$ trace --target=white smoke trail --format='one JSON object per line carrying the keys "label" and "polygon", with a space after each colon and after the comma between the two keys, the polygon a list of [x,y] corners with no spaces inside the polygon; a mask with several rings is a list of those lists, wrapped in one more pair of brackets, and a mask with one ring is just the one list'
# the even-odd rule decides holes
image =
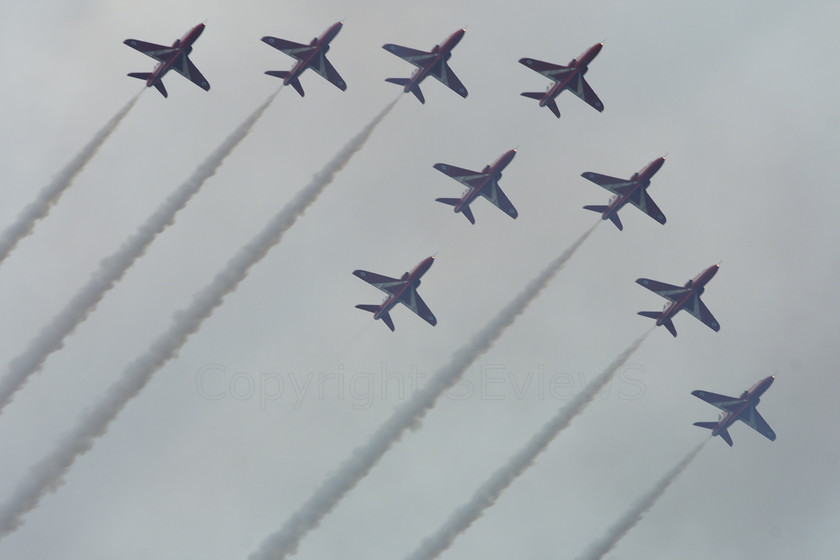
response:
{"label": "white smoke trail", "polygon": [[640,521],[643,516],[657,501],[664,493],[670,485],[688,466],[708,441],[709,437],[683,458],[681,462],[664,476],[648,493],[641,497],[627,513],[609,528],[606,534],[599,540],[591,544],[580,558],[580,560],[598,560],[602,558]]}
{"label": "white smoke trail", "polygon": [[174,314],[172,323],[166,332],[154,341],[148,351],[127,366],[120,379],[109,388],[102,399],[84,412],[79,423],[61,439],[54,450],[45,458],[30,468],[28,476],[18,485],[10,499],[0,507],[0,538],[10,534],[22,524],[22,516],[36,507],[44,495],[57,489],[63,478],[78,456],[91,449],[97,438],[105,434],[109,425],[130,400],[142,390],[156,371],[177,354],[190,335],[196,332],[202,324],[247,275],[251,267],[262,259],[287,231],[364,144],[376,126],[397,102],[399,98],[390,104],[334,157],[321,172],[280,211],[255,238],[241,248],[205,288],[196,293],[190,306]]}
{"label": "white smoke trail", "polygon": [[456,383],[475,359],[491,347],[494,343],[555,276],[594,230],[599,220],[550,264],[535,278],[480,331],[464,346],[455,352],[451,358],[412,399],[397,409],[392,415],[371,437],[364,445],[355,449],[350,458],[346,460],[286,522],[283,527],[265,539],[258,549],[250,556],[250,560],[277,560],[295,552],[302,537],[309,531],[317,527],[322,519],[362,480],[393,444],[397,442],[408,428],[416,427],[442,394]]}
{"label": "white smoke trail", "polygon": [[39,371],[50,354],[61,349],[65,339],[92,313],[108,291],[117,284],[136,260],[142,256],[157,236],[173,223],[175,216],[216,172],[224,160],[246,136],[280,91],[279,88],[227,137],[224,141],[155,211],[121,246],[114,254],[100,261],[99,269],[93,273],[88,281],[28,345],[22,353],[9,362],[6,375],[0,381],[0,413],[12,400],[15,393],[21,389],[30,376]]}
{"label": "white smoke trail", "polygon": [[407,557],[411,560],[430,559],[435,558],[449,547],[459,535],[470,527],[482,514],[485,510],[493,505],[504,490],[534,463],[536,459],[554,439],[594,398],[639,347],[653,330],[651,329],[637,339],[567,404],[527,442],[527,444],[502,467],[491,475],[476,491],[468,502],[460,507],[433,535],[425,539],[417,549]]}
{"label": "white smoke trail", "polygon": [[142,93],[141,91],[116,113],[83,149],[38,194],[35,200],[27,205],[12,224],[0,235],[0,264],[4,261],[22,239],[29,235],[33,230],[37,221],[45,217],[67,188],[113,132],[137,101]]}

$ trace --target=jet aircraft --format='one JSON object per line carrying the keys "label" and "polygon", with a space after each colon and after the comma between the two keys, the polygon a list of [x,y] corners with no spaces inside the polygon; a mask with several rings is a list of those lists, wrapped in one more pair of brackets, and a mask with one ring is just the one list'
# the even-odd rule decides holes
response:
{"label": "jet aircraft", "polygon": [[383,48],[417,67],[415,71],[410,78],[389,78],[385,81],[403,86],[404,93],[412,92],[422,104],[426,102],[419,86],[421,82],[430,75],[463,97],[467,98],[468,92],[449,66],[447,62],[451,56],[451,51],[465,34],[465,29],[460,29],[447,38],[443,43],[434,47],[430,53],[393,44],[384,44]]}
{"label": "jet aircraft", "polygon": [[760,397],[770,386],[774,380],[774,376],[769,376],[759,382],[736,398],[699,390],[692,391],[693,395],[722,410],[718,422],[697,422],[693,425],[712,430],[712,436],[721,436],[729,446],[733,446],[733,442],[728,429],[736,420],[740,420],[767,438],[772,441],[776,439],[776,435],[756,409],[760,401]]}
{"label": "jet aircraft", "polygon": [[162,81],[163,76],[170,70],[174,70],[206,91],[210,90],[210,85],[188,57],[192,50],[192,45],[205,29],[205,24],[201,23],[193,28],[182,37],[174,42],[171,47],[132,39],[124,40],[125,44],[158,61],[152,73],[129,73],[128,76],[146,80],[146,87],[154,86],[166,99],[168,95]]}
{"label": "jet aircraft", "polygon": [[554,99],[564,90],[569,90],[601,113],[604,107],[601,101],[583,77],[587,71],[589,63],[595,58],[604,44],[600,43],[590,48],[578,58],[572,60],[568,66],[558,65],[529,58],[522,58],[518,62],[550,79],[554,82],[545,92],[524,92],[520,95],[538,100],[540,107],[548,106],[558,119],[561,115]]}
{"label": "jet aircraft", "polygon": [[261,40],[267,44],[296,59],[297,62],[290,71],[268,71],[264,73],[283,79],[283,85],[292,85],[302,98],[305,94],[299,79],[300,75],[309,67],[344,92],[347,88],[346,83],[327,59],[326,54],[330,48],[329,44],[336,36],[343,26],[343,22],[338,22],[331,26],[319,37],[313,38],[309,46],[270,36],[265,36]]}
{"label": "jet aircraft", "polygon": [[590,172],[582,173],[583,177],[604,188],[614,194],[607,205],[587,205],[582,208],[601,213],[603,220],[610,219],[620,231],[624,229],[617,212],[628,202],[644,212],[661,224],[665,224],[666,218],[647,192],[652,176],[664,165],[665,157],[660,157],[626,180]]}
{"label": "jet aircraft", "polygon": [[391,331],[395,330],[394,324],[389,314],[390,310],[398,303],[401,303],[430,324],[436,326],[437,320],[416,290],[420,283],[421,278],[433,264],[435,257],[427,257],[412,270],[403,274],[401,278],[397,279],[362,270],[355,270],[353,274],[389,295],[380,305],[368,305],[364,304],[356,305],[357,308],[373,313],[375,319],[382,319]]}
{"label": "jet aircraft", "polygon": [[475,221],[470,205],[478,196],[482,196],[514,219],[518,217],[517,211],[497,183],[502,178],[502,171],[512,160],[516,154],[516,149],[511,149],[501,156],[497,161],[490,165],[486,165],[481,172],[472,171],[442,163],[435,164],[434,168],[464,184],[467,188],[461,198],[437,198],[436,201],[453,206],[455,213],[461,213],[474,225]]}
{"label": "jet aircraft", "polygon": [[720,265],[713,265],[703,271],[694,278],[690,280],[682,287],[659,282],[645,278],[636,279],[637,283],[670,301],[661,312],[654,311],[650,312],[643,311],[637,314],[657,320],[656,326],[664,325],[675,338],[677,333],[672,321],[673,316],[680,310],[685,310],[716,332],[720,330],[719,324],[700,298],[705,290],[705,286],[718,271]]}

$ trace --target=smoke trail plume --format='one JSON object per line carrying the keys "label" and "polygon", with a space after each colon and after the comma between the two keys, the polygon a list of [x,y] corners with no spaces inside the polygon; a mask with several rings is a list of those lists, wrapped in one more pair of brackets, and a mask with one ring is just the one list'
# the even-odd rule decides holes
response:
{"label": "smoke trail plume", "polygon": [[599,540],[592,543],[580,558],[582,560],[598,560],[602,558],[639,522],[646,512],[650,510],[671,484],[688,466],[707,442],[708,438],[683,458],[681,462],[664,476],[648,493],[641,497],[627,513],[609,528],[606,534]]}
{"label": "smoke trail plume", "polygon": [[266,226],[254,239],[240,249],[206,287],[195,294],[192,303],[185,309],[176,312],[168,330],[155,340],[147,352],[128,365],[121,378],[108,389],[105,396],[96,404],[85,411],[79,423],[61,439],[52,453],[30,468],[29,475],[16,489],[10,499],[0,507],[0,538],[10,534],[22,524],[21,517],[36,507],[45,494],[56,489],[77,457],[91,449],[97,438],[105,434],[109,425],[130,400],[142,390],[156,371],[175,355],[188,339],[238,285],[247,275],[251,267],[262,259],[334,178],[363,146],[376,126],[396,103],[396,99],[342,149]]}
{"label": "smoke trail plume", "polygon": [[136,260],[142,256],[157,236],[173,223],[176,215],[215,173],[224,160],[245,137],[279,92],[279,89],[264,102],[226,138],[222,144],[194,171],[192,175],[167,198],[158,208],[121,246],[115,253],[101,261],[98,269],[60,312],[29,343],[25,350],[8,364],[6,375],[0,381],[0,413],[12,400],[14,395],[25,383],[30,376],[39,371],[50,354],[61,349],[65,339],[92,313],[108,291],[117,284]]}
{"label": "smoke trail plume", "polygon": [[526,445],[502,467],[491,475],[477,490],[469,501],[463,505],[439,528],[437,532],[423,541],[418,549],[408,556],[409,560],[434,559],[449,547],[459,535],[470,527],[482,514],[485,510],[493,505],[504,490],[526,470],[533,464],[536,459],[554,439],[595,397],[644,341],[653,329],[651,329],[635,341],[626,349],[579,393],[568,403],[528,441]]}
{"label": "smoke trail plume", "polygon": [[0,264],[4,261],[21,240],[32,232],[37,221],[45,217],[67,188],[113,132],[137,101],[142,94],[138,94],[119,110],[81,151],[38,194],[36,199],[25,207],[14,222],[0,235]]}
{"label": "smoke trail plume", "polygon": [[320,522],[368,473],[393,444],[397,442],[406,430],[416,426],[444,392],[455,384],[476,358],[490,348],[493,344],[555,276],[594,230],[599,220],[550,264],[535,278],[480,331],[464,346],[455,352],[451,358],[412,399],[397,409],[392,415],[371,437],[364,445],[355,449],[350,458],[345,461],[334,474],[327,478],[303,506],[287,520],[283,527],[265,539],[258,550],[250,555],[251,560],[277,560],[295,552],[302,537],[309,531],[318,526]]}

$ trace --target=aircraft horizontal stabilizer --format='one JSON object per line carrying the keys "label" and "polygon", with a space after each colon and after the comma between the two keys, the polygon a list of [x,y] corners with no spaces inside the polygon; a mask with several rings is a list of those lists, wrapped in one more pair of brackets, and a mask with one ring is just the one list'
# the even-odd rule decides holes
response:
{"label": "aircraft horizontal stabilizer", "polygon": [[470,222],[470,223],[474,225],[475,223],[475,219],[472,212],[470,207],[468,206],[464,206],[461,211]]}
{"label": "aircraft horizontal stabilizer", "polygon": [[524,92],[520,95],[530,98],[538,100],[541,100],[545,94],[544,92]]}
{"label": "aircraft horizontal stabilizer", "polygon": [[715,428],[717,424],[714,422],[695,422],[693,425],[711,430]]}
{"label": "aircraft horizontal stabilizer", "polygon": [[550,99],[550,100],[546,102],[546,106],[553,112],[558,119],[561,117],[560,111],[559,110],[554,99]]}
{"label": "aircraft horizontal stabilizer", "polygon": [[602,213],[607,210],[608,206],[604,205],[589,205],[582,207],[585,209],[596,212],[601,213]]}
{"label": "aircraft horizontal stabilizer", "polygon": [[460,199],[454,198],[437,198],[436,201],[452,206],[456,206]]}
{"label": "aircraft horizontal stabilizer", "polygon": [[285,71],[266,71],[265,74],[273,76],[278,78],[285,79],[289,72]]}
{"label": "aircraft horizontal stabilizer", "polygon": [[[374,304],[361,304],[354,306],[357,308],[375,314],[379,308],[379,306]],[[395,329],[394,324],[388,312],[384,312],[380,317],[383,321],[389,328],[392,332],[396,330]]]}
{"label": "aircraft horizontal stabilizer", "polygon": [[640,311],[642,312],[638,312],[638,315],[654,319],[658,319],[661,314],[661,312],[657,311]]}
{"label": "aircraft horizontal stabilizer", "polygon": [[381,318],[385,324],[389,327],[389,329],[393,332],[395,331],[395,327],[393,322],[388,312],[386,312],[381,315]]}

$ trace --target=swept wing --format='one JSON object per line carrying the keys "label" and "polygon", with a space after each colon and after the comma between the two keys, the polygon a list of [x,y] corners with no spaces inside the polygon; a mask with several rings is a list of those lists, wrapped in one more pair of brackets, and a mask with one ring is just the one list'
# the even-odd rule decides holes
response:
{"label": "swept wing", "polygon": [[363,270],[355,270],[352,274],[386,293],[393,294],[404,284],[404,281],[386,276]]}

